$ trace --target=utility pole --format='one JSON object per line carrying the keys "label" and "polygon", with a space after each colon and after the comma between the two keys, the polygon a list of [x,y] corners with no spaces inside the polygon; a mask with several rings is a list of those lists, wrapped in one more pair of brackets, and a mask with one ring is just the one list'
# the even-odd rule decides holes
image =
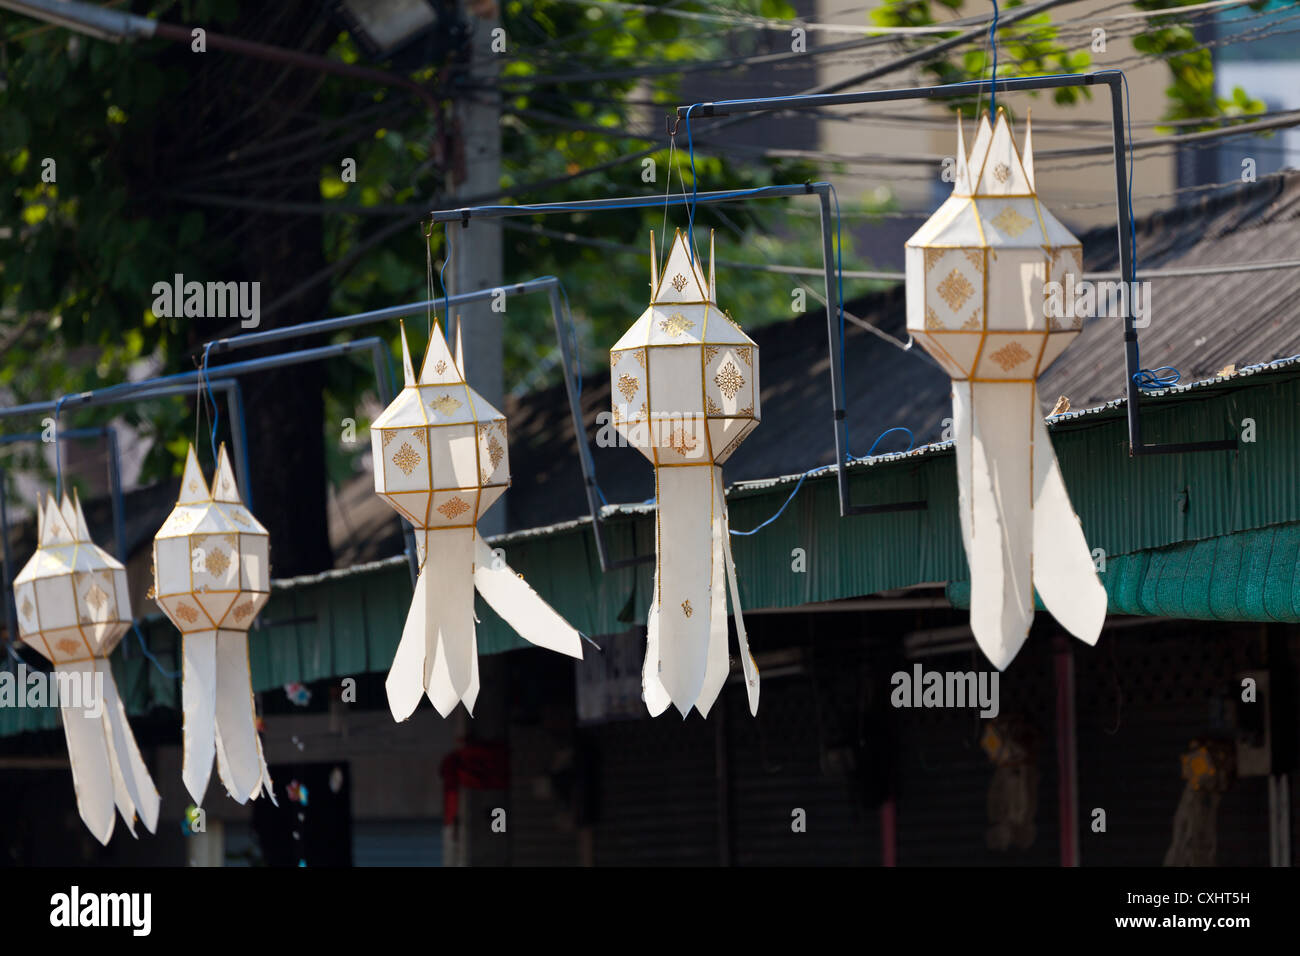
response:
{"label": "utility pole", "polygon": [[[493,91],[479,89],[456,103],[463,147],[464,176],[457,189],[458,197],[468,198],[497,192],[500,184],[500,96]],[[503,410],[503,331],[505,312],[493,310],[510,307],[508,301],[476,303],[460,310],[465,341],[464,352],[467,374],[475,389],[497,408]],[[501,225],[485,221],[463,226],[454,223],[449,226],[452,259],[448,272],[453,293],[500,286],[503,280]],[[497,0],[463,0],[467,22],[471,30],[469,81],[475,86],[495,84],[504,58],[509,55],[508,40],[501,32]],[[504,504],[499,504],[479,522],[480,532],[490,535],[505,531]],[[455,315],[448,318],[454,327]]]}

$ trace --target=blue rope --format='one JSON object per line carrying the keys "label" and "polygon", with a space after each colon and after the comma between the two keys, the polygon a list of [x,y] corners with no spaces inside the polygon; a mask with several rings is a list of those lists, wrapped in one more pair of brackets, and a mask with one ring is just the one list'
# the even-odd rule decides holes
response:
{"label": "blue rope", "polygon": [[54,440],[56,460],[56,500],[61,499],[62,495],[62,474],[59,431],[60,433],[59,420],[63,403],[67,400],[68,396],[64,395],[58,398],[54,413]]}
{"label": "blue rope", "polygon": [[992,0],[994,11],[989,31],[989,40],[992,53],[992,71],[990,77],[990,115],[996,117],[996,86],[997,64],[997,47],[996,34],[999,16],[999,9],[997,0]]}
{"label": "blue rope", "polygon": [[213,458],[214,468],[217,461],[217,444],[216,439],[219,422],[220,414],[212,389],[209,374],[209,352],[215,342],[209,342],[205,345],[201,368],[201,377],[206,388],[206,395],[210,410],[211,421],[210,442]]}
{"label": "blue rope", "polygon": [[169,679],[174,679],[180,676],[180,671],[170,671],[164,668],[150,650],[142,634],[137,622],[133,621],[132,626],[141,648],[143,654],[163,676]]}
{"label": "blue rope", "polygon": [[687,108],[685,117],[690,165],[692,176],[692,195],[688,213],[688,261],[694,266],[694,257],[695,245],[693,233],[693,224],[698,193],[696,169],[690,118],[691,112],[697,104],[693,104]]}
{"label": "blue rope", "polygon": [[445,252],[443,265],[439,271],[439,283],[443,293],[444,301],[444,320],[450,331],[451,320],[449,308],[449,294],[444,279],[444,274],[451,257],[450,223],[444,223]]}

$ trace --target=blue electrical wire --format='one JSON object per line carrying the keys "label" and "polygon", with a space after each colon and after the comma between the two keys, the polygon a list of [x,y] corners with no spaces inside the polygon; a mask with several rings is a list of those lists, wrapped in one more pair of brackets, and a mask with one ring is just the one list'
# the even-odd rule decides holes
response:
{"label": "blue electrical wire", "polygon": [[54,440],[56,460],[56,499],[62,499],[62,476],[59,431],[59,420],[63,403],[67,400],[68,395],[58,397],[53,419],[54,427]]}

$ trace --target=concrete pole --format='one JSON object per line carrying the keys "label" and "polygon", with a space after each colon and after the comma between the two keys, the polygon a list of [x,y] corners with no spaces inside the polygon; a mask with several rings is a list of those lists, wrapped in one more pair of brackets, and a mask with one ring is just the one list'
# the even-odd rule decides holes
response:
{"label": "concrete pole", "polygon": [[[458,183],[457,196],[464,199],[495,193],[500,187],[500,100],[496,95],[476,91],[472,100],[464,98],[456,105],[464,153],[464,180]],[[473,387],[498,409],[503,409],[503,331],[505,312],[493,311],[493,301],[472,304],[459,310],[465,342],[464,351],[467,376]],[[474,221],[468,226],[449,224],[452,260],[447,270],[452,294],[501,285],[503,278],[501,225],[495,221]],[[463,0],[467,19],[472,31],[470,74],[474,81],[494,82],[510,51],[510,39],[494,32],[501,26],[496,0]],[[504,504],[499,502],[478,524],[482,534],[491,535],[505,531]],[[450,325],[454,328],[455,315],[450,316]]]}

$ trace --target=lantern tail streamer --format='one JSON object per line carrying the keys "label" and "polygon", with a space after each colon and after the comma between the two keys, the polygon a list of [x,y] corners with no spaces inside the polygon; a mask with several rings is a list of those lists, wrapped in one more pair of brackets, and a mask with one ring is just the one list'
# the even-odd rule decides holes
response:
{"label": "lantern tail streamer", "polygon": [[999,671],[1010,663],[1026,639],[1034,618],[1034,588],[1061,624],[1087,643],[1096,644],[1104,618],[1107,599],[1093,568],[1091,556],[1062,481],[1052,445],[1040,415],[1036,385],[1030,382],[953,382],[955,438],[958,462],[961,525],[971,573],[971,627],[978,644]]}
{"label": "lantern tail streamer", "polygon": [[728,511],[722,485],[720,479],[715,488],[718,500],[717,511],[721,515],[722,525],[720,536],[737,632],[739,651],[751,715],[756,716],[759,702],[760,690],[759,672],[749,648],[739,593],[737,575],[732,551]]}
{"label": "lantern tail streamer", "polygon": [[496,557],[490,547],[480,536],[476,536],[475,549],[474,585],[490,607],[523,638],[536,646],[581,659],[583,655],[580,634],[536,593],[532,587],[510,567]]}
{"label": "lantern tail streamer", "polygon": [[182,700],[183,718],[183,758],[182,779],[195,804],[201,806],[210,777],[215,753],[217,668],[216,655],[217,633],[214,629],[188,633],[183,636]]}
{"label": "lantern tail streamer", "polygon": [[[115,820],[115,797],[114,776],[102,716],[93,714],[78,703],[73,704],[60,699],[60,707],[79,814],[95,838],[106,845],[111,837]],[[77,663],[55,665],[56,673],[81,682],[95,671],[93,661],[82,661]]]}
{"label": "lantern tail streamer", "polygon": [[713,606],[711,591],[714,544],[714,485],[718,469],[710,465],[656,468],[660,537],[657,558],[659,582],[654,600],[659,607],[657,623],[658,679],[670,699],[684,718],[700,698],[708,666]]}
{"label": "lantern tail streamer", "polygon": [[[660,610],[657,598],[652,597],[647,619],[647,648],[643,666],[643,699],[651,716],[656,717],[663,713],[673,703],[659,678],[659,630]],[[660,590],[660,574],[657,562],[654,574],[652,595],[657,595]]]}
{"label": "lantern tail streamer", "polygon": [[1044,605],[1065,629],[1089,645],[1096,645],[1103,627],[1108,605],[1107,593],[1099,578],[1082,527],[1072,506],[1044,420],[1039,413],[1038,395],[1035,387],[1034,402],[1034,444],[1033,583]]}
{"label": "lantern tail streamer", "polygon": [[215,650],[216,685],[223,691],[216,696],[215,717],[215,731],[218,773],[229,794],[237,803],[244,804],[262,789],[264,777],[269,781],[257,734],[247,644],[243,632],[218,631]]}
{"label": "lantern tail streamer", "polygon": [[425,692],[424,678],[426,645],[428,576],[422,570],[418,577],[412,601],[397,650],[385,684],[390,709],[396,721],[405,721],[414,712]]}
{"label": "lantern tail streamer", "polygon": [[103,706],[110,753],[129,799],[129,811],[123,810],[123,817],[129,824],[137,813],[151,834],[155,832],[160,808],[160,796],[149,774],[128,721],[126,711],[117,689],[108,660],[100,658],[95,660],[95,665],[103,680]]}

